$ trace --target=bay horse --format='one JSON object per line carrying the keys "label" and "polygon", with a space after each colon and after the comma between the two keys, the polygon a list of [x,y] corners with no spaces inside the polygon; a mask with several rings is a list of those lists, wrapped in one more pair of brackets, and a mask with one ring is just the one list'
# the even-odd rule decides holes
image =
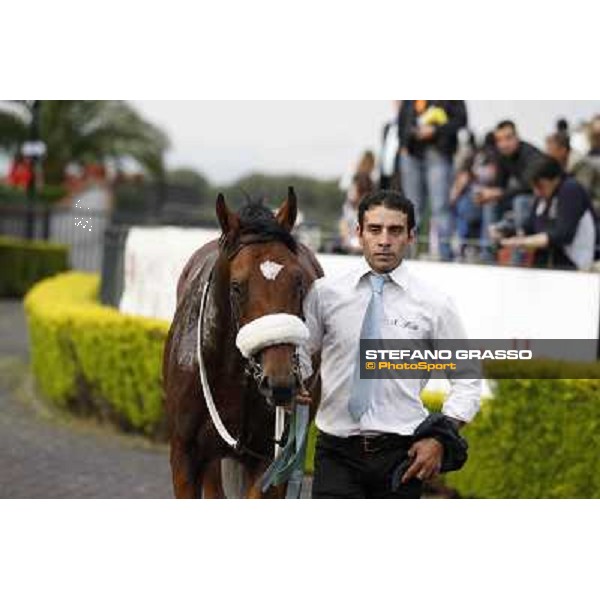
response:
{"label": "bay horse", "polygon": [[[177,498],[225,498],[221,464],[224,458],[235,459],[244,480],[245,498],[281,497],[284,492],[281,485],[262,493],[259,479],[274,456],[275,406],[290,405],[302,383],[297,348],[307,332],[302,317],[302,302],[307,289],[323,272],[314,254],[291,234],[297,216],[297,200],[292,187],[275,215],[260,202],[250,201],[236,213],[229,210],[222,194],[217,195],[216,211],[221,230],[221,237],[204,245],[192,255],[181,273],[177,287],[177,308],[165,345],[163,359],[163,377],[170,446],[170,460],[174,493]],[[312,360],[313,374],[308,382],[313,399],[309,416],[314,416],[319,397],[318,354]],[[222,429],[236,442],[226,443]]]}

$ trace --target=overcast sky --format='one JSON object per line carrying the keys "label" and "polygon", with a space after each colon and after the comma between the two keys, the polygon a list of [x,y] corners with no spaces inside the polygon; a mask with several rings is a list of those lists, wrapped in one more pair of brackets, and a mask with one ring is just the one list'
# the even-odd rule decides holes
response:
{"label": "overcast sky", "polygon": [[[172,147],[167,156],[168,166],[191,166],[203,172],[215,183],[228,183],[240,176],[253,171],[281,174],[286,173],[307,174],[322,177],[340,177],[363,149],[370,148],[377,151],[382,124],[391,117],[392,101],[134,101],[136,105],[145,116],[163,127],[171,137]],[[517,122],[523,138],[541,144],[545,134],[552,129],[557,118],[563,116],[575,123],[600,111],[600,101],[468,101],[470,125],[479,134],[484,133],[500,119],[511,118]]]}

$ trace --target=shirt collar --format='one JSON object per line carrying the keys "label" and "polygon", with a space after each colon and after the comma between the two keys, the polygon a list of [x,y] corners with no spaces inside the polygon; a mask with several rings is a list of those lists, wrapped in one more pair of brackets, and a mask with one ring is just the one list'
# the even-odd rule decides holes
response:
{"label": "shirt collar", "polygon": [[[392,281],[405,290],[408,289],[408,285],[409,273],[404,260],[395,268],[395,269],[388,273]],[[362,278],[373,271],[363,255],[360,260],[360,264],[355,269],[353,282],[356,287]]]}

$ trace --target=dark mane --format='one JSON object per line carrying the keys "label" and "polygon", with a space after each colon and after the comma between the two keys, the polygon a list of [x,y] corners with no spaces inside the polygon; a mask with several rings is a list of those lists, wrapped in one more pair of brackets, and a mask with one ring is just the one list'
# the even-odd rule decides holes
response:
{"label": "dark mane", "polygon": [[254,240],[262,242],[275,241],[283,242],[292,252],[297,253],[297,244],[295,238],[285,229],[279,224],[271,210],[266,207],[259,201],[250,201],[241,208],[238,214],[240,221],[240,236],[251,235]]}

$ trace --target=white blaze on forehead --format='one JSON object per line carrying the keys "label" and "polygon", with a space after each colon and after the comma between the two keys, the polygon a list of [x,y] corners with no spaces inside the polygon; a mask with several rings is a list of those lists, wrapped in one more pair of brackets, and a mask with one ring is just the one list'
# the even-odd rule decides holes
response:
{"label": "white blaze on forehead", "polygon": [[260,269],[264,277],[268,280],[275,280],[275,279],[283,267],[281,264],[268,260],[260,264]]}

